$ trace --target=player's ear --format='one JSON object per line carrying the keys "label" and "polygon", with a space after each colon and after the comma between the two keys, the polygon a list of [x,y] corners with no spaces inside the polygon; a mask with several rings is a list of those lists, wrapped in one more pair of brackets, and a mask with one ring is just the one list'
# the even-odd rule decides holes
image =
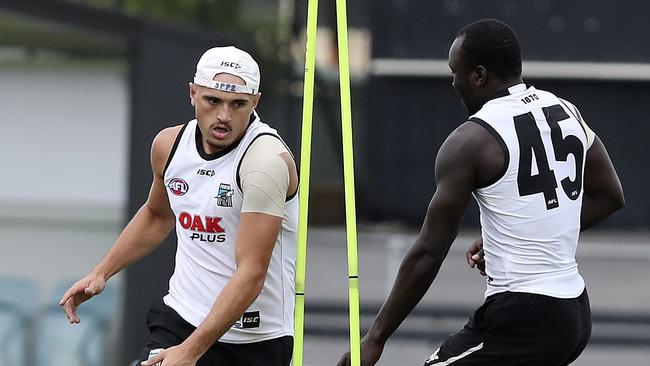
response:
{"label": "player's ear", "polygon": [[257,94],[253,96],[253,101],[252,99],[253,104],[253,108],[256,108],[258,104],[261,97],[261,93],[258,92]]}
{"label": "player's ear", "polygon": [[485,85],[487,81],[487,70],[484,66],[480,65],[477,65],[472,74],[472,83],[473,81],[475,87],[481,87]]}
{"label": "player's ear", "polygon": [[197,88],[195,84],[191,82],[189,82],[189,94],[191,105],[195,107],[196,105]]}

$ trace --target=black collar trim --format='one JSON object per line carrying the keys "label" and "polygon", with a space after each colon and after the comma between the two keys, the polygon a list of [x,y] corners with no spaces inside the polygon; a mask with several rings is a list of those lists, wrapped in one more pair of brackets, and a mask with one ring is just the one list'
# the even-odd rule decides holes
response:
{"label": "black collar trim", "polygon": [[198,125],[198,120],[196,125],[195,134],[195,142],[198,154],[205,160],[212,161],[224,156],[236,148],[239,144],[246,133],[251,124],[255,121],[257,114],[253,112],[250,117],[249,122],[244,132],[241,137],[232,144],[226,148],[218,151],[212,154],[207,153],[204,149],[202,142],[202,134]]}
{"label": "black collar trim", "polygon": [[[490,100],[499,98],[511,95],[509,88],[510,88],[516,85],[511,85],[513,86],[509,87],[499,90]],[[527,89],[531,88],[533,86],[530,84],[524,83]],[[515,84],[518,85],[520,84]]]}

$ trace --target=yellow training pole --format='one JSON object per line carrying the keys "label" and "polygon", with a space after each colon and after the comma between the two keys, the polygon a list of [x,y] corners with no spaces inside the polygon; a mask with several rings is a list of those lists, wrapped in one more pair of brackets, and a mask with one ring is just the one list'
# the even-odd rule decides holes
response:
{"label": "yellow training pole", "polygon": [[318,4],[318,0],[308,0],[308,7],[306,37],[306,50],[304,80],[303,109],[300,166],[299,218],[298,233],[298,242],[296,264],[296,284],[295,327],[293,357],[293,366],[303,366],[304,303],[306,260],[308,221],[308,212],[312,130],[314,81]]}
{"label": "yellow training pole", "polygon": [[358,265],[356,218],[353,147],[349,67],[346,4],[346,0],[336,0],[340,85],[343,146],[344,178],[346,215],[347,249],[348,260],[349,292],[350,338],[351,366],[360,366],[360,333],[359,310]]}

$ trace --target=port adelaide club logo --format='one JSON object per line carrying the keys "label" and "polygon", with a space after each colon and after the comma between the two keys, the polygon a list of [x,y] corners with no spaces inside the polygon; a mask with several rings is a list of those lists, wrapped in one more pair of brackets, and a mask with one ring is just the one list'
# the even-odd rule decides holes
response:
{"label": "port adelaide club logo", "polygon": [[227,207],[232,207],[232,198],[234,191],[230,184],[221,183],[218,189],[217,196],[214,197],[215,199],[216,206]]}
{"label": "port adelaide club logo", "polygon": [[186,194],[189,190],[189,185],[187,182],[180,178],[173,178],[168,184],[167,186],[174,195],[178,196],[182,196]]}

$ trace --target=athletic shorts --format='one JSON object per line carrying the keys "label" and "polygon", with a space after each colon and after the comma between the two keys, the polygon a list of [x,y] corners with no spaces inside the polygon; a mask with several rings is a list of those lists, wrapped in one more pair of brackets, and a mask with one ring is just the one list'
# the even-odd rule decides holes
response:
{"label": "athletic shorts", "polygon": [[[293,337],[288,336],[263,341],[243,344],[236,344],[217,342],[198,360],[196,366],[226,365],[231,366],[255,366],[259,365],[280,366],[288,366],[291,360],[293,347]],[[148,359],[151,350],[162,348],[168,348],[182,343],[196,328],[186,321],[170,307],[160,301],[154,304],[149,311],[147,321],[150,333],[149,339],[140,357],[140,362]]]}
{"label": "athletic shorts", "polygon": [[558,366],[570,364],[582,353],[591,335],[591,312],[586,289],[579,297],[571,299],[563,299],[528,293],[506,292],[493,295],[487,298],[485,302],[474,314],[461,331],[448,337],[439,348],[425,361],[424,366],[463,366],[467,365],[496,366]]}

